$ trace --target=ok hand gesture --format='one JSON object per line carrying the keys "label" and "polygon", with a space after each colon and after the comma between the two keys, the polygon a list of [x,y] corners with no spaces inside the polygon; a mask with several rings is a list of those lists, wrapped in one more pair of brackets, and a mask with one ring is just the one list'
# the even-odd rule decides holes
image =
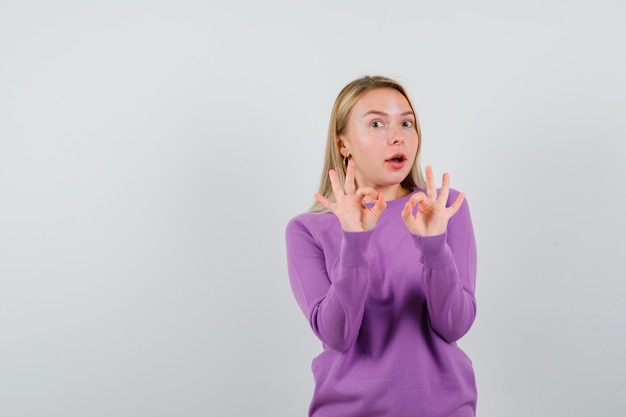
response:
{"label": "ok hand gesture", "polygon": [[[442,234],[446,232],[449,219],[458,211],[462,204],[464,199],[464,194],[461,192],[452,205],[446,208],[446,204],[449,194],[449,174],[445,173],[443,176],[442,188],[438,196],[431,166],[426,166],[426,181],[427,189],[426,193],[421,192],[414,194],[406,204],[402,212],[402,217],[407,227],[412,234],[423,236],[432,236]],[[414,208],[417,203],[417,212],[413,216]]]}
{"label": "ok hand gesture", "polygon": [[[372,230],[375,226],[378,219],[386,207],[386,203],[383,194],[376,192],[373,188],[365,187],[356,189],[355,182],[355,169],[354,162],[350,160],[347,167],[345,183],[342,189],[335,171],[330,169],[329,176],[334,196],[336,201],[332,202],[317,192],[314,197],[327,209],[336,215],[339,220],[344,231],[352,232],[356,232]],[[368,196],[375,200],[373,207],[366,207],[363,200]]]}

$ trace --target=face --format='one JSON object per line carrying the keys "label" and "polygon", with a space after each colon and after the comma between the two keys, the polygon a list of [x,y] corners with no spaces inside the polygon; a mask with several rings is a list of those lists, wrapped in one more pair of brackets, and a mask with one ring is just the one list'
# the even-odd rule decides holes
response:
{"label": "face", "polygon": [[397,90],[390,88],[380,88],[365,93],[352,108],[344,134],[338,136],[340,153],[345,156],[351,155],[356,167],[355,176],[359,187],[367,186],[395,197],[402,181],[407,177],[416,158],[418,143],[418,137],[416,127],[416,119],[407,99]]}

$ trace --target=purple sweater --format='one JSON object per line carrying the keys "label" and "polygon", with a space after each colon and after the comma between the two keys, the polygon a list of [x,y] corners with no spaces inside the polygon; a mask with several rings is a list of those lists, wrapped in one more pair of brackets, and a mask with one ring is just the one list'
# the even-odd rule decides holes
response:
{"label": "purple sweater", "polygon": [[[290,283],[296,299],[317,337],[322,341],[324,351],[311,362],[316,385],[308,416],[323,417],[391,417],[446,416],[463,417],[475,415],[477,391],[471,361],[455,343],[470,329],[475,317],[476,245],[467,201],[449,221],[447,233],[438,236],[422,237],[412,235],[403,222],[401,211],[410,195],[396,200],[389,201],[374,230],[366,232],[344,232],[333,213],[303,213],[290,221],[286,230],[287,255]],[[458,192],[451,189],[448,204],[456,199]]]}

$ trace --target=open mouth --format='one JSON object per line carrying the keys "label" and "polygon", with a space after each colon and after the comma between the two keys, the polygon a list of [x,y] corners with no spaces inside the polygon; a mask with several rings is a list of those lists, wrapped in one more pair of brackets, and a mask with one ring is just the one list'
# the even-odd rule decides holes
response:
{"label": "open mouth", "polygon": [[402,154],[395,154],[397,155],[393,155],[391,158],[387,159],[387,161],[392,162],[396,162],[400,163],[406,160],[406,156]]}

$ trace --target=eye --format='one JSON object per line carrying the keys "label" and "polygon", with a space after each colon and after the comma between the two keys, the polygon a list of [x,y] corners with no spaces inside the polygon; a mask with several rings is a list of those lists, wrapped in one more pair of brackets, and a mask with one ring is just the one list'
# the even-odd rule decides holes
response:
{"label": "eye", "polygon": [[370,123],[370,127],[371,126],[375,128],[383,127],[383,123],[380,121],[373,121]]}
{"label": "eye", "polygon": [[403,123],[404,128],[405,127],[411,127],[413,126],[413,122],[409,120],[405,121]]}

